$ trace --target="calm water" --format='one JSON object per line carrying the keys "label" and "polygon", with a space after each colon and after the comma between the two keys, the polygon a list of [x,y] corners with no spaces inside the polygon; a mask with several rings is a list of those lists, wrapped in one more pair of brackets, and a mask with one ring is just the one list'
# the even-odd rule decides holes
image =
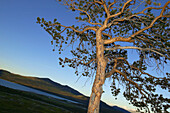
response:
{"label": "calm water", "polygon": [[10,88],[24,91],[31,92],[43,95],[51,97],[62,100],[66,100],[66,101],[74,103],[79,103],[77,102],[63,98],[55,95],[44,92],[39,90],[35,89],[25,86],[15,83],[11,82],[1,79],[0,80],[0,85],[3,86]]}

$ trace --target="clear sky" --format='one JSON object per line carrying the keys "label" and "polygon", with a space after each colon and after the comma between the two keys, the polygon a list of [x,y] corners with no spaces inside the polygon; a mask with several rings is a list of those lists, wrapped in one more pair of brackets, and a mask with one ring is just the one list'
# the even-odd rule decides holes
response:
{"label": "clear sky", "polygon": [[[67,55],[67,53],[63,53],[62,56],[58,56],[58,52],[52,52],[53,46],[51,46],[51,41],[52,37],[45,31],[41,28],[39,24],[36,23],[36,17],[43,17],[48,20],[52,20],[55,18],[65,25],[71,25],[76,24],[74,18],[74,13],[73,13],[67,9],[62,5],[58,3],[54,0],[0,0],[0,69],[4,69],[9,71],[15,73],[27,76],[47,77],[55,81],[64,85],[68,85],[73,88],[77,90],[87,96],[89,96],[91,91],[92,84],[93,78],[81,77],[77,82],[78,77],[74,74],[74,70],[70,68],[66,67],[67,68],[61,68],[58,63],[58,57],[60,57]],[[127,101],[120,95],[116,101],[111,94],[109,86],[111,82],[107,81],[104,86],[105,93],[102,96],[102,100],[110,105],[116,105],[125,108],[129,109],[133,109],[132,105],[129,105]]]}

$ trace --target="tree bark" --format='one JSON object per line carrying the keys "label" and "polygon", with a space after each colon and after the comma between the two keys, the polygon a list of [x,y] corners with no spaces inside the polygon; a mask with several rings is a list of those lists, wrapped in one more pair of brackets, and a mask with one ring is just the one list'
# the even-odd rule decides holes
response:
{"label": "tree bark", "polygon": [[88,113],[99,113],[100,103],[101,96],[103,92],[103,88],[102,87],[105,81],[105,74],[106,62],[104,56],[104,42],[102,38],[102,30],[98,29],[100,30],[96,31],[96,51],[97,65],[97,69],[95,79],[93,84],[92,91],[89,102],[88,111]]}

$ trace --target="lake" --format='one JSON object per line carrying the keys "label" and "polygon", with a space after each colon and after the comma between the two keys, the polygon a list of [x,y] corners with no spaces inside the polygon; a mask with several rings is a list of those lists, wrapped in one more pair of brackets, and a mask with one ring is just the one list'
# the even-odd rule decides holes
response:
{"label": "lake", "polygon": [[10,82],[6,80],[0,79],[0,85],[3,86],[10,88],[24,91],[31,92],[38,94],[39,94],[51,97],[62,100],[66,100],[66,101],[78,104],[81,104],[78,102],[74,101],[60,97],[52,94],[50,94],[46,92],[45,92],[32,88],[22,85],[16,83]]}

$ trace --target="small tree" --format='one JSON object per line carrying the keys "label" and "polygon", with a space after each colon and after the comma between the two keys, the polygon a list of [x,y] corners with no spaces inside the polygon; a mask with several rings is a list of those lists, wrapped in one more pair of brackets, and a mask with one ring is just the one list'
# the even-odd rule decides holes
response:
{"label": "small tree", "polygon": [[[99,107],[101,96],[103,92],[102,86],[107,78],[112,78],[112,83],[111,88],[113,96],[117,96],[120,92],[120,88],[116,86],[117,81],[125,87],[123,95],[133,105],[140,108],[146,112],[154,111],[155,112],[168,112],[169,104],[170,99],[166,98],[161,94],[156,94],[156,88],[160,88],[166,91],[170,90],[169,80],[170,75],[168,72],[162,76],[158,76],[147,73],[147,67],[153,65],[159,69],[160,69],[169,62],[170,58],[170,17],[169,8],[170,1],[167,0],[164,4],[158,3],[153,0],[82,0],[58,0],[73,11],[77,11],[76,15],[79,15],[75,18],[83,24],[79,25],[66,26],[59,23],[55,18],[53,22],[44,20],[44,18],[37,18],[37,22],[54,38],[51,43],[58,47],[59,54],[63,51],[66,46],[72,46],[71,52],[73,56],[72,58],[59,58],[60,64],[63,68],[67,63],[69,67],[75,68],[75,74],[79,75],[80,74],[84,76],[92,76],[95,72],[95,77],[89,102],[88,113],[99,113]],[[135,49],[138,55],[138,59],[130,62],[129,57],[135,57],[131,55],[128,55],[130,49]],[[62,35],[64,34],[68,35],[65,37]]]}

